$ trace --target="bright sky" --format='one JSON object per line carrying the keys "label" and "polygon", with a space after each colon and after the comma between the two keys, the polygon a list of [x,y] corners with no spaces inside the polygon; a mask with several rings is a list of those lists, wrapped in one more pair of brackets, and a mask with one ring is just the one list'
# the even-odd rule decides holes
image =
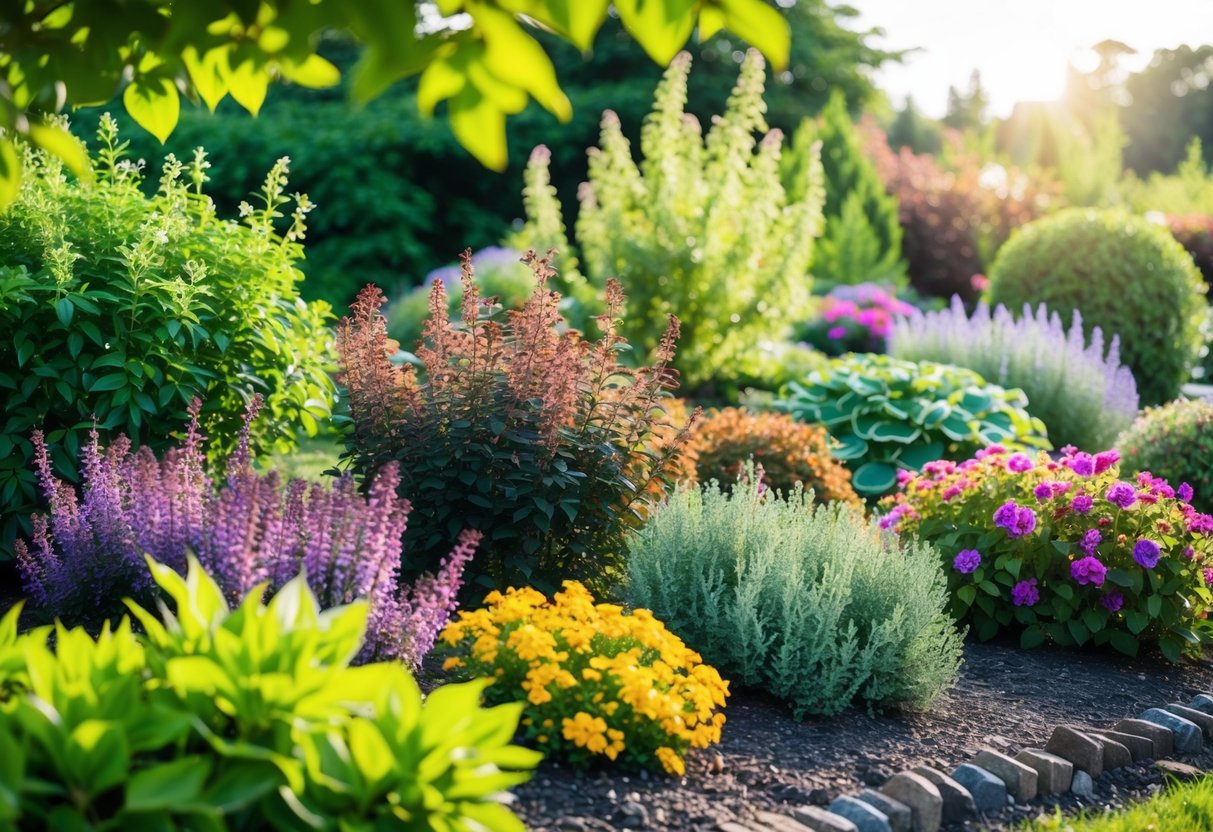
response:
{"label": "bright sky", "polygon": [[897,106],[909,93],[920,110],[937,118],[945,113],[948,85],[966,89],[971,71],[978,68],[991,100],[990,115],[1006,116],[1018,100],[1055,100],[1063,90],[1067,60],[1090,60],[1089,46],[1106,39],[1120,40],[1141,53],[1126,60],[1125,65],[1135,69],[1147,62],[1155,49],[1213,42],[1213,0],[846,0],[862,13],[861,23],[883,27],[887,37],[879,44],[893,48],[920,46],[924,50],[908,57],[902,66],[886,67],[876,79]]}

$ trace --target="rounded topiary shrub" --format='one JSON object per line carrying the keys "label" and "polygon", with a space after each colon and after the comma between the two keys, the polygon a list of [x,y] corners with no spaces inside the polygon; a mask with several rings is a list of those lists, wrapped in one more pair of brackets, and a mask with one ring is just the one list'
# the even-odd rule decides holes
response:
{"label": "rounded topiary shrub", "polygon": [[1124,470],[1132,472],[1148,471],[1177,485],[1186,481],[1195,490],[1190,503],[1201,512],[1213,512],[1213,402],[1181,399],[1143,412],[1133,424],[1118,439],[1116,445],[1122,456]]}
{"label": "rounded topiary shrub", "polygon": [[1197,357],[1201,343],[1200,325],[1208,310],[1203,298],[1205,286],[1191,258],[1164,228],[1123,212],[1071,209],[1022,227],[1000,251],[989,272],[991,303],[1017,309],[1026,304],[1044,303],[1064,319],[1080,310],[1088,334],[1098,325],[1107,337],[1120,336],[1122,359],[1134,372],[1143,404],[1157,404],[1176,397]]}

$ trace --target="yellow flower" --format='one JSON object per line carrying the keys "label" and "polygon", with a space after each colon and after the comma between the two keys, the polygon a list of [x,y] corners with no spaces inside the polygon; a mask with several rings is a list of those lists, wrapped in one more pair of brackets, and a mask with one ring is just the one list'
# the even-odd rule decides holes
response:
{"label": "yellow flower", "polygon": [[681,776],[685,773],[685,764],[683,760],[673,748],[663,746],[656,749],[656,756],[665,771],[670,774]]}
{"label": "yellow flower", "polygon": [[601,749],[606,747],[605,733],[607,729],[605,721],[600,717],[594,717],[583,711],[578,711],[572,719],[566,718],[562,720],[562,731],[564,738],[573,742],[580,747],[585,747],[594,752],[594,744]]}
{"label": "yellow flower", "polygon": [[526,624],[512,631],[506,641],[507,646],[513,649],[520,659],[527,661],[551,656],[555,649],[555,640],[551,633],[541,630],[530,624]]}
{"label": "yellow flower", "polygon": [[443,662],[442,669],[445,671],[449,671],[453,669],[463,667],[465,662],[459,657],[453,656],[448,658]]}

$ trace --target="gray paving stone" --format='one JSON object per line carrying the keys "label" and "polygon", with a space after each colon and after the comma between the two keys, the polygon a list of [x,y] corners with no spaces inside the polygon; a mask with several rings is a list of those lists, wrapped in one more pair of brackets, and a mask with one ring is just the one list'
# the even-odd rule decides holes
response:
{"label": "gray paving stone", "polygon": [[1069,760],[1039,749],[1023,749],[1014,759],[1029,766],[1037,772],[1038,794],[1054,794],[1067,792],[1072,785],[1073,765]]}
{"label": "gray paving stone", "polygon": [[1112,730],[1097,730],[1090,733],[1101,739],[1105,738],[1116,742],[1128,749],[1134,762],[1154,758],[1154,744],[1150,739],[1134,734],[1128,734]]}
{"label": "gray paving stone", "polygon": [[1004,782],[1007,790],[1018,803],[1025,803],[1035,798],[1038,791],[1038,775],[1035,769],[1001,752],[986,747],[978,751],[974,761],[979,766],[989,771]]}
{"label": "gray paving stone", "polygon": [[745,825],[732,821],[720,823],[717,827],[718,832],[757,832],[757,830]]}
{"label": "gray paving stone", "polygon": [[1075,770],[1071,788],[1071,792],[1076,795],[1083,797],[1091,797],[1094,792],[1094,783],[1093,779],[1087,772],[1080,770]]}
{"label": "gray paving stone", "polygon": [[977,812],[992,812],[1007,807],[1007,786],[1001,779],[986,769],[971,763],[964,763],[955,768],[951,777],[971,793]]}
{"label": "gray paving stone", "polygon": [[1078,769],[1085,771],[1093,778],[1100,776],[1103,770],[1103,749],[1099,742],[1088,735],[1068,726],[1060,726],[1055,728],[1045,748],[1048,752],[1068,760]]}
{"label": "gray paving stone", "polygon": [[775,832],[811,832],[810,828],[786,815],[762,811],[757,813],[757,820],[764,825],[764,831]]}
{"label": "gray paving stone", "polygon": [[1100,744],[1103,757],[1103,769],[1107,771],[1131,765],[1133,761],[1131,753],[1127,747],[1115,740],[1092,732],[1088,734]]}
{"label": "gray paving stone", "polygon": [[891,778],[878,790],[909,807],[911,811],[911,832],[937,832],[942,822],[943,798],[938,788],[929,780],[911,771],[902,771]]}
{"label": "gray paving stone", "polygon": [[893,832],[912,832],[912,823],[910,807],[881,792],[868,788],[857,795],[857,799],[872,805],[887,817]]}
{"label": "gray paving stone", "polygon": [[887,816],[871,804],[849,796],[841,796],[828,805],[828,810],[851,821],[855,825],[859,832],[891,832],[891,825]]}
{"label": "gray paving stone", "polygon": [[1184,718],[1200,727],[1205,738],[1213,738],[1213,715],[1176,703],[1165,705],[1164,709]]}
{"label": "gray paving stone", "polygon": [[1210,714],[1213,714],[1213,695],[1205,694],[1201,693],[1194,696],[1187,706]]}
{"label": "gray paving stone", "polygon": [[1169,760],[1159,760],[1154,763],[1155,767],[1167,774],[1181,780],[1187,781],[1200,779],[1205,776],[1205,772],[1193,766],[1180,762]]}
{"label": "gray paving stone", "polygon": [[855,824],[849,820],[820,807],[808,805],[792,809],[794,819],[815,832],[860,832]]}
{"label": "gray paving stone", "polygon": [[1203,744],[1201,729],[1197,725],[1186,719],[1169,711],[1157,708],[1151,708],[1140,714],[1139,719],[1159,725],[1170,730],[1173,736],[1173,750],[1181,754],[1198,753],[1202,750]]}
{"label": "gray paving stone", "polygon": [[1170,729],[1154,722],[1137,719],[1121,719],[1112,729],[1116,731],[1129,734],[1133,734],[1150,739],[1154,747],[1153,755],[1156,759],[1168,757],[1173,752],[1174,736]]}
{"label": "gray paving stone", "polygon": [[942,819],[944,823],[959,823],[976,813],[976,806],[972,795],[963,786],[948,775],[928,766],[915,766],[912,771],[919,774],[936,786],[940,793],[943,801]]}

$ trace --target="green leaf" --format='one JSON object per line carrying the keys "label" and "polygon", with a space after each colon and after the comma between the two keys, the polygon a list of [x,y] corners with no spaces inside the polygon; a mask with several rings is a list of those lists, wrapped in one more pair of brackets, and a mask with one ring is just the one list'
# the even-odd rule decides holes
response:
{"label": "green leaf", "polygon": [[1131,633],[1136,635],[1142,632],[1149,624],[1150,618],[1145,614],[1134,610],[1125,613],[1125,618],[1126,624]]}
{"label": "green leaf", "polygon": [[175,128],[179,118],[180,102],[177,90],[171,78],[158,74],[138,77],[128,85],[123,94],[123,100],[126,110],[137,123],[154,136],[163,144]]}
{"label": "green leaf", "polygon": [[191,44],[182,51],[182,58],[190,77],[192,86],[212,113],[228,92],[228,57],[231,51],[231,43],[209,49],[205,54],[200,56],[195,46]]}
{"label": "green leaf", "polygon": [[122,782],[129,767],[129,748],[120,724],[108,720],[86,719],[72,730],[67,742],[67,759],[70,772],[80,787],[84,788],[89,794],[96,795]]}
{"label": "green leaf", "polygon": [[141,812],[164,810],[174,810],[198,802],[211,769],[211,761],[205,757],[189,756],[142,770],[132,775],[126,786],[126,802],[125,807],[128,811]]}
{"label": "green leaf", "polygon": [[[695,22],[694,8],[697,0],[615,0],[614,6],[619,14],[622,25],[652,59],[660,65],[667,65],[687,42],[694,28]],[[725,9],[726,19],[729,12]],[[776,13],[782,23],[782,18]]]}
{"label": "green leaf", "polygon": [[32,123],[29,128],[29,138],[34,144],[58,158],[80,179],[88,179],[91,174],[91,167],[87,152],[82,142],[69,132],[55,125],[38,123]]}
{"label": "green leaf", "polygon": [[874,495],[886,493],[896,485],[896,468],[889,464],[878,462],[867,462],[856,469],[852,477],[852,486],[858,492],[865,495]]}
{"label": "green leaf", "polygon": [[6,135],[0,138],[0,211],[6,210],[16,199],[20,191],[22,173],[21,168],[21,161],[11,138]]}
{"label": "green leaf", "polygon": [[269,80],[266,70],[251,58],[246,58],[231,70],[228,77],[229,91],[233,98],[252,115],[257,115],[266,97]]}
{"label": "green leaf", "polygon": [[317,54],[310,54],[302,62],[296,63],[284,60],[280,64],[280,69],[283,76],[292,82],[308,88],[322,88],[333,87],[339,83],[341,75],[340,70],[329,61]]}
{"label": "green leaf", "polygon": [[904,444],[910,444],[922,435],[922,430],[912,425],[902,422],[891,422],[885,421],[876,423],[872,428],[867,438],[876,441],[889,441]]}
{"label": "green leaf", "polygon": [[505,125],[507,115],[476,88],[468,85],[449,102],[449,118],[452,129],[460,144],[487,168],[500,172],[504,170],[508,161]]}
{"label": "green leaf", "polygon": [[945,449],[942,442],[935,442],[919,443],[904,449],[897,458],[900,465],[913,470],[921,470],[924,465],[935,460],[942,458]]}
{"label": "green leaf", "polygon": [[1161,615],[1162,607],[1162,598],[1158,595],[1152,595],[1148,597],[1146,605],[1148,614],[1153,618],[1157,618]]}
{"label": "green leaf", "polygon": [[959,600],[966,606],[971,606],[976,598],[977,590],[972,584],[965,584],[958,588],[956,595]]}
{"label": "green leaf", "polygon": [[56,314],[60,322],[66,327],[70,324],[74,315],[74,306],[69,298],[65,297],[56,302]]}
{"label": "green leaf", "polygon": [[564,123],[572,118],[572,106],[559,85],[553,64],[541,45],[521,27],[513,15],[486,5],[476,13],[475,18],[484,38],[486,46],[483,58],[485,68],[504,83],[524,90],[542,106]]}
{"label": "green leaf", "polygon": [[125,373],[114,373],[98,378],[89,388],[89,392],[100,392],[113,391],[125,387],[127,383],[127,379]]}
{"label": "green leaf", "polygon": [[761,0],[716,0],[716,4],[722,9],[725,20],[725,27],[759,49],[768,59],[776,72],[787,68],[790,52],[791,29],[785,17],[774,8]]}
{"label": "green leaf", "polygon": [[1132,636],[1119,630],[1113,630],[1110,636],[1110,642],[1113,648],[1124,654],[1133,657],[1137,655],[1139,648],[1138,640]]}
{"label": "green leaf", "polygon": [[1173,636],[1165,636],[1159,640],[1158,645],[1160,650],[1167,659],[1172,662],[1178,662],[1182,652],[1182,644],[1178,639]]}
{"label": "green leaf", "polygon": [[1043,644],[1046,638],[1045,631],[1039,627],[1035,626],[1031,626],[1024,629],[1020,638],[1020,645],[1022,649],[1033,649]]}

